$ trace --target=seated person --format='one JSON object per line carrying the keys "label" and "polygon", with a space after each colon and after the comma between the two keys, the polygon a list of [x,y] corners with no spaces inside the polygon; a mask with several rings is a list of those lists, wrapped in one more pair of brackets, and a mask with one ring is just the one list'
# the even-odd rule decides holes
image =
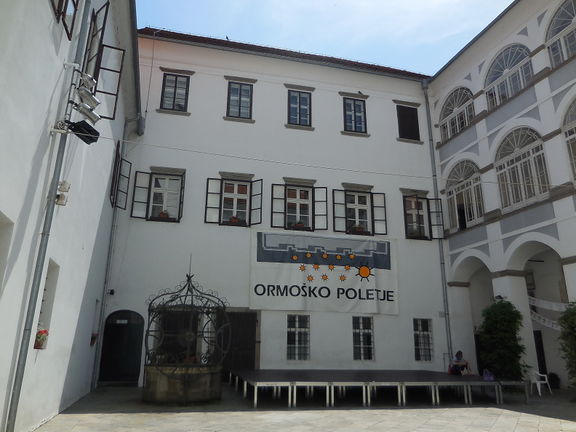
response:
{"label": "seated person", "polygon": [[467,360],[463,359],[463,354],[461,350],[459,350],[455,355],[450,370],[450,374],[457,375],[462,375],[464,370],[465,371],[469,371],[469,365]]}

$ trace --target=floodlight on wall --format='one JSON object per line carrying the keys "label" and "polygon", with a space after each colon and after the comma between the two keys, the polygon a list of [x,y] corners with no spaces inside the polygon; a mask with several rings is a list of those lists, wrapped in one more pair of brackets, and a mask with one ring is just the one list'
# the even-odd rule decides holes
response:
{"label": "floodlight on wall", "polygon": [[92,124],[96,124],[101,118],[100,115],[93,111],[93,109],[88,104],[81,102],[83,103],[74,103],[73,106],[74,109],[84,115]]}
{"label": "floodlight on wall", "polygon": [[94,88],[96,86],[97,82],[91,75],[85,73],[81,73],[81,82],[83,86],[90,90]]}
{"label": "floodlight on wall", "polygon": [[101,103],[91,92],[88,88],[82,86],[78,88],[77,87],[76,91],[79,97],[83,103],[89,106],[91,110],[93,110]]}
{"label": "floodlight on wall", "polygon": [[67,121],[66,123],[68,126],[69,131],[73,132],[76,136],[87,144],[93,143],[97,141],[99,137],[100,133],[84,120],[77,122],[73,122]]}
{"label": "floodlight on wall", "polygon": [[61,206],[65,206],[67,203],[67,197],[64,193],[60,193],[56,195],[55,204]]}

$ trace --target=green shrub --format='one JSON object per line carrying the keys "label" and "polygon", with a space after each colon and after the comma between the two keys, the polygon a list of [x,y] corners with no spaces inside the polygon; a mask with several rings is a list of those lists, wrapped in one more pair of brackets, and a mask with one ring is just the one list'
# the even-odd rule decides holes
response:
{"label": "green shrub", "polygon": [[558,320],[561,330],[559,338],[562,356],[565,361],[571,386],[576,387],[576,303],[570,303],[569,307],[562,314]]}
{"label": "green shrub", "polygon": [[486,368],[490,370],[498,380],[506,379],[513,380],[522,379],[527,367],[522,361],[522,355],[525,351],[525,347],[521,343],[518,333],[522,323],[522,314],[510,302],[500,300],[487,307],[482,313],[484,320],[478,334],[480,363]]}

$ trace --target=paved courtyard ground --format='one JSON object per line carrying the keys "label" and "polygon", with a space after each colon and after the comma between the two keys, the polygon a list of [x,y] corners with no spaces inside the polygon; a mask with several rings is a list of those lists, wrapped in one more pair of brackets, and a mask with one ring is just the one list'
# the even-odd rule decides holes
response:
{"label": "paved courtyard ground", "polygon": [[189,407],[168,407],[146,404],[140,402],[140,390],[136,388],[104,387],[88,395],[74,405],[39,428],[38,432],[239,432],[273,431],[278,432],[340,432],[376,431],[389,432],[427,432],[438,431],[461,432],[537,432],[576,431],[576,403],[569,401],[576,396],[575,392],[559,391],[552,395],[534,396],[527,405],[519,393],[505,393],[505,405],[495,405],[491,394],[475,394],[474,406],[465,406],[457,394],[445,393],[441,394],[442,406],[431,408],[428,397],[424,392],[409,394],[407,408],[394,407],[395,397],[393,393],[378,394],[371,408],[362,408],[359,394],[349,393],[345,400],[336,400],[336,408],[324,408],[321,394],[310,400],[299,397],[299,407],[295,409],[285,408],[285,400],[274,400],[265,394],[260,400],[261,406],[256,410],[251,407],[251,398],[243,399],[241,394],[224,384],[223,400]]}

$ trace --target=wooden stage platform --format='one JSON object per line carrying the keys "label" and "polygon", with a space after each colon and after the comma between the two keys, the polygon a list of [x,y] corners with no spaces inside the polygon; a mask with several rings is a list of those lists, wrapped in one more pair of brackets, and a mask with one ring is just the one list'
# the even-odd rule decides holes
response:
{"label": "wooden stage platform", "polygon": [[456,376],[441,372],[418,370],[241,370],[229,372],[229,381],[238,391],[241,381],[243,385],[243,394],[246,399],[248,395],[248,385],[253,387],[253,400],[255,409],[258,403],[258,388],[272,388],[274,398],[279,398],[283,388],[287,388],[288,400],[288,407],[297,407],[297,388],[304,388],[308,396],[314,393],[314,389],[321,388],[326,394],[326,407],[335,407],[335,388],[340,396],[344,396],[347,388],[361,388],[364,407],[369,407],[379,388],[389,387],[396,388],[398,406],[406,406],[406,389],[410,387],[423,387],[429,390],[432,405],[436,406],[440,404],[440,397],[439,388],[444,387],[461,388],[465,404],[472,404],[472,388],[493,388],[497,404],[503,403],[503,387],[520,387],[524,389],[527,403],[529,396],[529,381],[484,381],[481,376],[474,375],[462,376]]}

